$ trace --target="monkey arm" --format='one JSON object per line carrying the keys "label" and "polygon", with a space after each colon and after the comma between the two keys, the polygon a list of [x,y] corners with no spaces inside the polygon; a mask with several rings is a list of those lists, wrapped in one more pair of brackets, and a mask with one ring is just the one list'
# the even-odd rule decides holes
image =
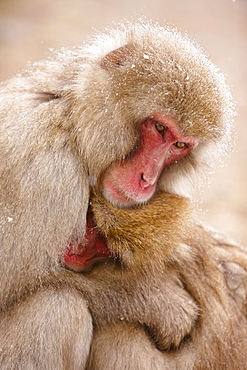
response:
{"label": "monkey arm", "polygon": [[84,300],[80,293],[68,288],[55,289],[51,286],[40,290],[34,294],[27,297],[7,311],[0,314],[0,341],[1,345],[0,358],[0,368],[5,369],[32,370],[37,369],[41,370],[54,369],[84,369],[89,353],[92,337],[93,328],[91,316]]}

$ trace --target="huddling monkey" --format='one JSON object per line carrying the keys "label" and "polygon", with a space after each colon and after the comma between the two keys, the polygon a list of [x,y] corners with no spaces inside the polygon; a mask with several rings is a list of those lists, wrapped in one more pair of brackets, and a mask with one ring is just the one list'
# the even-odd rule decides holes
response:
{"label": "huddling monkey", "polygon": [[231,134],[234,106],[231,96],[222,76],[200,48],[176,30],[142,20],[134,24],[129,22],[97,35],[83,46],[55,51],[48,58],[29,66],[23,71],[0,85],[0,229],[1,286],[0,297],[0,369],[96,369],[240,369],[245,368],[247,343],[246,322],[247,256],[244,248],[233,245],[202,226],[193,212],[193,188],[199,186],[216,156],[228,153],[231,146]]}

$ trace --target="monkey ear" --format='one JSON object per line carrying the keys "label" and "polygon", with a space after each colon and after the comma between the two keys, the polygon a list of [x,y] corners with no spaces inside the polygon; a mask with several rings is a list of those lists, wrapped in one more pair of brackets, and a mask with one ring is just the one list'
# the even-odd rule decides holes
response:
{"label": "monkey ear", "polygon": [[129,45],[127,44],[123,46],[110,52],[102,59],[101,63],[101,67],[106,70],[109,70],[115,67],[119,67],[124,65],[129,57],[133,54],[133,48]]}

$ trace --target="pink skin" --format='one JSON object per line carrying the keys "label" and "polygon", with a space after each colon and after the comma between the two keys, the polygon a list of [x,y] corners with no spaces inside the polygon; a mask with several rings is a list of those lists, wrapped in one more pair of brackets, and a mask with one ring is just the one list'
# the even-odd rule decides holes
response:
{"label": "pink skin", "polygon": [[96,262],[104,260],[108,258],[114,258],[114,256],[107,247],[107,242],[104,236],[100,234],[96,226],[94,221],[92,212],[89,209],[87,216],[87,224],[85,238],[81,243],[75,240],[72,240],[67,249],[63,258],[63,261],[66,267],[70,269],[78,272],[87,270]]}
{"label": "pink skin", "polygon": [[[198,143],[197,139],[191,136],[186,135],[182,133],[175,119],[171,116],[160,113],[156,113],[140,124],[140,136],[139,145],[131,157],[121,162],[115,162],[109,167],[104,176],[103,181],[103,194],[109,201],[119,206],[130,206],[138,203],[142,203],[150,199],[155,192],[158,180],[164,168],[172,163],[181,159],[193,149]],[[156,124],[164,126],[164,132],[160,133],[156,128]],[[183,148],[176,147],[176,142],[185,143]]]}
{"label": "pink skin", "polygon": [[[175,119],[171,116],[160,113],[155,113],[139,125],[140,137],[137,147],[130,156],[121,162],[113,162],[104,175],[103,180],[103,194],[109,201],[116,205],[125,207],[144,202],[151,198],[156,189],[158,180],[164,168],[172,163],[181,159],[193,149],[198,143],[197,139],[182,133]],[[64,263],[66,267],[78,272],[85,271],[96,262],[112,258],[117,258],[110,251],[107,245],[107,241],[99,232],[94,222],[92,212],[89,210],[87,218],[87,227],[84,242],[80,242],[72,241],[67,250],[64,257]],[[181,147],[177,147],[179,142]]]}

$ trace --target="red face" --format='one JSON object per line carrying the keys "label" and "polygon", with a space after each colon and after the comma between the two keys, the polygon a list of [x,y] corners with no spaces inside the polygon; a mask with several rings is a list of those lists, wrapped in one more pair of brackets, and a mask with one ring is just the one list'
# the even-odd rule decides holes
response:
{"label": "red face", "polygon": [[147,201],[154,193],[156,189],[158,180],[164,168],[170,164],[181,159],[187,154],[196,146],[198,142],[194,137],[186,135],[182,133],[175,119],[170,116],[160,113],[156,113],[140,124],[139,130],[140,134],[139,142],[136,149],[131,156],[122,162],[115,162],[109,167],[104,176],[103,181],[103,195],[111,202],[120,206],[129,206]]}

